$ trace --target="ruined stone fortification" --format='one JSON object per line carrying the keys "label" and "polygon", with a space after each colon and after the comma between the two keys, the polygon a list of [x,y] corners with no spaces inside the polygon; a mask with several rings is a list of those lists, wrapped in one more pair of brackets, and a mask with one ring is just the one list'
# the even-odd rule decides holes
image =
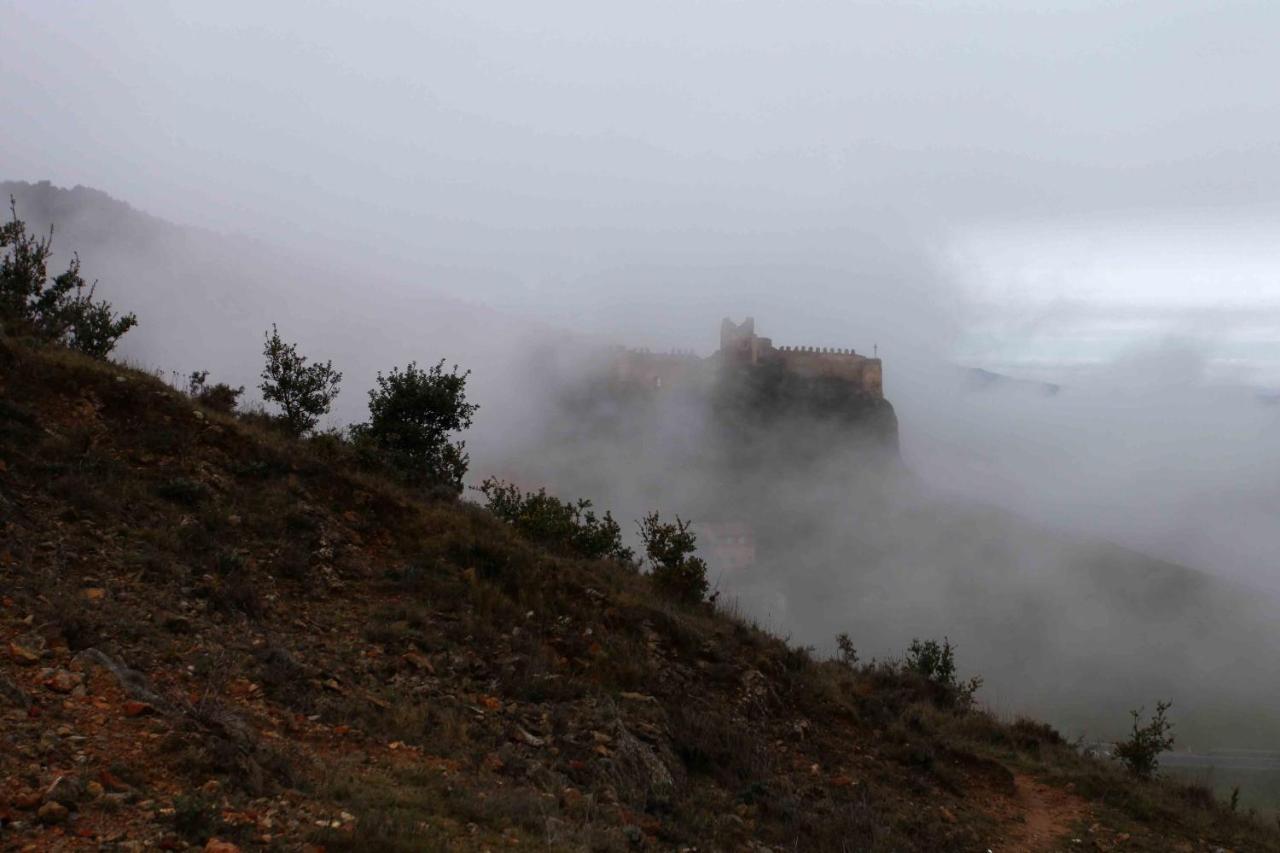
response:
{"label": "ruined stone fortification", "polygon": [[721,323],[719,352],[707,359],[688,351],[661,353],[620,348],[615,352],[611,369],[613,377],[623,383],[652,388],[669,388],[704,377],[720,366],[750,368],[774,365],[797,377],[838,379],[850,384],[853,390],[878,399],[883,399],[881,360],[860,355],[854,349],[788,346],[775,347],[771,339],[755,335],[753,318],[747,318],[739,325],[726,318]]}
{"label": "ruined stone fortification", "polygon": [[883,397],[881,360],[861,355],[851,348],[799,347],[787,346],[775,347],[771,339],[757,336],[754,331],[754,319],[749,317],[737,325],[727,318],[722,320],[720,356],[725,363],[753,366],[779,363],[786,371],[804,378],[835,378],[849,383],[865,394],[878,398]]}
{"label": "ruined stone fortification", "polygon": [[683,351],[664,353],[654,353],[647,350],[635,350],[618,347],[615,351],[612,368],[614,378],[624,383],[651,388],[667,388],[694,380],[705,371],[705,360],[690,351]]}

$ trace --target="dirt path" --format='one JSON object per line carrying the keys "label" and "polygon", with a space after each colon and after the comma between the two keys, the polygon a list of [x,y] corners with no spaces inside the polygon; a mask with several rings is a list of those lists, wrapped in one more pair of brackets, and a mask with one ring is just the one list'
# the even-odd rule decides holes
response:
{"label": "dirt path", "polygon": [[992,853],[1046,853],[1067,848],[1074,825],[1088,815],[1088,807],[1084,800],[1068,791],[1039,782],[1027,775],[1015,774],[1015,793],[1009,804],[1010,818],[1014,822],[1010,831],[999,846],[992,849]]}

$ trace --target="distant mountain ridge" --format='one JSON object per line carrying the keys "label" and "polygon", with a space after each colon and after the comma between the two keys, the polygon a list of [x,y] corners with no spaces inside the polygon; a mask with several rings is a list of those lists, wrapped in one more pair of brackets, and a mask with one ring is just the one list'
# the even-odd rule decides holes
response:
{"label": "distant mountain ridge", "polygon": [[974,390],[985,390],[991,388],[1015,388],[1036,391],[1047,396],[1055,396],[1062,390],[1062,386],[1056,383],[1016,378],[981,368],[961,366],[959,370],[968,387]]}
{"label": "distant mountain ridge", "polygon": [[[263,332],[275,321],[287,337],[300,341],[305,351],[340,362],[352,385],[364,389],[377,371],[413,360],[429,363],[443,357],[474,370],[477,396],[505,394],[507,388],[486,389],[486,383],[526,360],[530,336],[546,332],[535,324],[443,292],[451,282],[370,276],[358,256],[338,258],[288,252],[254,237],[177,224],[142,211],[102,191],[80,185],[67,190],[46,181],[0,181],[0,192],[15,199],[18,216],[39,233],[54,227],[54,254],[59,264],[77,252],[87,281],[98,281],[98,293],[121,310],[136,311],[140,326],[124,339],[118,354],[131,362],[163,373],[209,370],[213,378],[254,387],[259,371]],[[334,413],[339,420],[351,421],[363,415],[364,395],[361,391],[340,395]]]}
{"label": "distant mountain ridge", "polygon": [[15,181],[0,181],[0,193],[15,200],[19,216],[39,230],[46,230],[50,224],[72,226],[82,237],[148,238],[158,231],[171,237],[183,232],[182,227],[147,213],[100,190],[81,185],[66,189],[57,187],[47,180],[37,182]]}

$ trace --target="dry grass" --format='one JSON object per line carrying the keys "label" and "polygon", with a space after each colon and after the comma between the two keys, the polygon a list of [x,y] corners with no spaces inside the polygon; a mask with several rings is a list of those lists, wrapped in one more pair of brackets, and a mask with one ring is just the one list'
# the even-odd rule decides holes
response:
{"label": "dry grass", "polygon": [[[92,646],[120,656],[191,712],[164,722],[172,748],[139,773],[191,789],[218,778],[231,811],[270,796],[273,808],[304,817],[305,835],[332,850],[495,849],[512,843],[565,849],[744,848],[748,841],[803,850],[969,850],[997,846],[1006,828],[989,803],[1009,796],[1010,769],[1074,787],[1109,831],[1130,833],[1131,849],[1166,849],[1170,839],[1207,839],[1237,849],[1274,849],[1278,836],[1185,785],[1134,782],[1114,768],[1082,757],[1048,727],[956,707],[943,688],[891,664],[857,667],[821,660],[757,629],[728,606],[679,606],[655,595],[646,578],[618,565],[546,552],[476,506],[426,498],[368,470],[333,440],[291,441],[262,419],[208,411],[142,372],[58,352],[19,352],[0,375],[0,489],[15,613],[29,613],[67,653]],[[174,809],[192,842],[211,831],[204,804],[190,799]],[[314,821],[344,811],[356,821],[319,830]],[[3,613],[6,638],[23,629]],[[90,603],[87,586],[107,591]],[[247,844],[262,830],[239,830]]]}

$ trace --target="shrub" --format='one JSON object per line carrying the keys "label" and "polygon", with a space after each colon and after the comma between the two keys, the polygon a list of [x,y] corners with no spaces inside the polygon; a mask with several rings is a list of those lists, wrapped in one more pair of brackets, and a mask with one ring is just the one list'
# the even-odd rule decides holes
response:
{"label": "shrub", "polygon": [[1172,723],[1166,719],[1167,711],[1173,706],[1171,701],[1159,701],[1156,706],[1156,710],[1150,721],[1144,726],[1139,725],[1142,709],[1131,710],[1132,722],[1132,729],[1129,739],[1117,745],[1114,754],[1134,775],[1143,778],[1151,778],[1158,768],[1158,755],[1173,746]]}
{"label": "shrub", "polygon": [[913,638],[902,668],[924,678],[943,689],[948,703],[961,707],[972,705],[973,698],[982,681],[978,676],[962,682],[957,679],[954,648],[945,636],[941,643],[935,640],[921,641]]}
{"label": "shrub", "polygon": [[307,365],[308,359],[298,353],[296,345],[283,342],[274,323],[271,332],[267,334],[264,349],[265,365],[260,386],[265,400],[277,404],[282,410],[281,421],[292,436],[299,437],[314,427],[320,416],[327,413],[338,392],[342,374],[334,370],[331,361]]}
{"label": "shrub", "polygon": [[673,524],[661,522],[658,512],[652,512],[639,523],[639,531],[651,564],[651,577],[655,587],[664,594],[686,603],[699,603],[705,599],[709,588],[706,562],[694,555],[696,548],[696,535],[690,530],[691,522],[682,520],[677,516]]}
{"label": "shrub", "polygon": [[467,402],[465,392],[469,371],[460,373],[456,365],[446,374],[443,359],[428,370],[421,370],[412,362],[403,371],[394,367],[388,375],[377,374],[377,387],[369,391],[370,422],[353,427],[352,433],[357,445],[372,451],[410,485],[442,487],[456,495],[460,492],[469,461],[463,441],[451,441],[451,435],[469,427],[478,406]]}
{"label": "shrub", "polygon": [[854,667],[858,663],[859,657],[851,639],[848,633],[841,632],[836,638],[837,656],[838,661],[848,667]]}
{"label": "shrub", "polygon": [[921,641],[917,639],[912,640],[904,664],[905,668],[939,684],[948,685],[954,683],[956,671],[954,657],[954,649],[947,638],[940,644],[935,640]]}
{"label": "shrub", "polygon": [[217,827],[215,804],[201,794],[183,794],[174,800],[171,819],[175,832],[181,837],[192,843],[201,844],[213,835]]}
{"label": "shrub", "polygon": [[226,414],[231,414],[235,412],[239,398],[245,390],[243,386],[236,388],[224,383],[207,384],[208,371],[195,371],[190,374],[187,392],[190,397],[210,409]]}
{"label": "shrub", "polygon": [[477,489],[485,495],[487,508],[495,515],[512,525],[527,537],[545,546],[561,547],[587,558],[596,559],[607,558],[626,563],[634,563],[634,552],[622,544],[620,527],[608,511],[597,518],[588,499],[569,503],[547,494],[545,490],[524,493],[515,485],[488,477]]}
{"label": "shrub", "polygon": [[1063,736],[1049,724],[1019,716],[1007,729],[1021,747],[1027,748],[1038,747],[1039,744],[1058,745],[1065,743]]}
{"label": "shrub", "polygon": [[159,496],[180,504],[190,507],[194,506],[210,497],[210,491],[208,487],[198,481],[182,477],[176,477],[160,483],[154,489]]}
{"label": "shrub", "polygon": [[337,428],[330,428],[313,433],[307,440],[316,458],[331,463],[340,463],[352,459],[352,447],[347,431]]}
{"label": "shrub", "polygon": [[[76,283],[76,295],[70,302],[68,309],[68,329],[62,343],[93,358],[105,359],[114,348],[119,339],[138,323],[133,313],[120,316],[113,313],[110,303],[94,300],[95,285],[89,287],[87,293],[83,292],[83,279]],[[79,262],[77,257],[73,261],[78,279]]]}
{"label": "shrub", "polygon": [[0,320],[9,332],[32,336],[41,341],[64,345],[98,359],[106,358],[121,337],[138,323],[134,314],[115,315],[107,302],[93,299],[96,285],[87,285],[80,273],[80,260],[75,254],[62,274],[49,277],[48,266],[52,253],[52,227],[47,237],[41,238],[27,232],[25,223],[18,218],[15,202],[11,195],[11,220],[0,228],[0,249],[4,250],[0,263]]}
{"label": "shrub", "polygon": [[230,551],[219,555],[215,563],[216,569],[215,586],[209,590],[210,603],[214,608],[230,613],[239,612],[250,617],[261,616],[265,609],[258,585],[250,572],[247,561],[239,553]]}

